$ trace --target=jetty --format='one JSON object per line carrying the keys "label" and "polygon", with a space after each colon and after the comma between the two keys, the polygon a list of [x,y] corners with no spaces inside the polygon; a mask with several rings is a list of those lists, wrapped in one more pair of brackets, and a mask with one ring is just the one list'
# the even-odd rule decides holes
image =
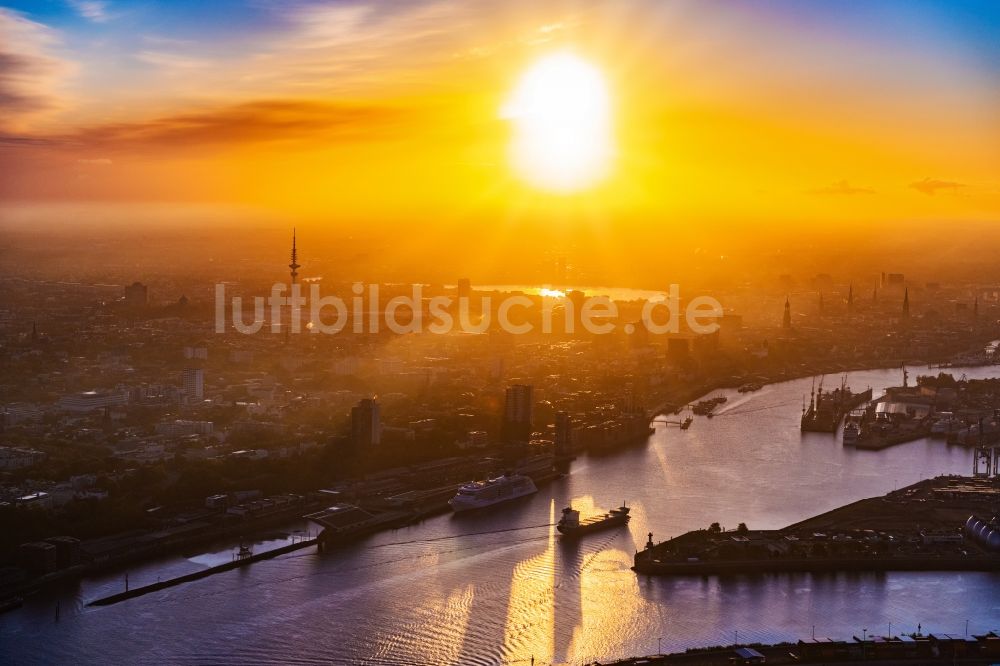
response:
{"label": "jetty", "polygon": [[86,606],[105,606],[110,605],[189,582],[202,579],[216,574],[248,566],[254,563],[273,558],[291,552],[316,545],[318,539],[313,538],[302,540],[273,549],[253,554],[246,546],[241,546],[238,553],[231,561],[194,572],[169,579],[130,589],[91,601]]}

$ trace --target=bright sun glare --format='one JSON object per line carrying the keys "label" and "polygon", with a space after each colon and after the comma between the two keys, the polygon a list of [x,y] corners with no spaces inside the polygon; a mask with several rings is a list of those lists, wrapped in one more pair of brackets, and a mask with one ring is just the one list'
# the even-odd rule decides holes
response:
{"label": "bright sun glare", "polygon": [[555,192],[572,192],[587,188],[604,178],[608,173],[613,152],[609,91],[601,72],[592,64],[569,52],[561,52],[544,57],[526,71],[502,109],[502,116],[514,124],[514,133],[511,145],[511,161],[518,174],[534,186]]}

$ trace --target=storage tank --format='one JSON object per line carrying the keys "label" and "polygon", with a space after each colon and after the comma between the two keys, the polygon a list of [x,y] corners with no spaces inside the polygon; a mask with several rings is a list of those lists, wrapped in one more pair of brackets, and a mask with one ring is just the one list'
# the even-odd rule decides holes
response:
{"label": "storage tank", "polygon": [[976,533],[977,538],[981,544],[985,544],[987,540],[989,532],[993,531],[990,526],[986,523],[984,521],[978,529]]}

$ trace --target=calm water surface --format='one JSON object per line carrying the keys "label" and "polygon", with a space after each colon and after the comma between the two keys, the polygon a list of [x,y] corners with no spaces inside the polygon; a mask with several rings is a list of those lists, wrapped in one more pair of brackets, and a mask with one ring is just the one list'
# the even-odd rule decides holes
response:
{"label": "calm water surface", "polygon": [[[450,663],[573,663],[655,652],[659,640],[664,651],[702,645],[739,642],[792,640],[812,634],[846,639],[862,632],[913,631],[920,622],[925,631],[965,632],[1000,629],[1000,575],[972,573],[806,574],[665,579],[636,576],[628,567],[650,530],[657,541],[717,521],[726,527],[777,528],[857,499],[873,496],[933,475],[971,472],[971,452],[936,441],[921,440],[876,453],[846,449],[831,435],[799,433],[797,422],[810,379],[771,385],[753,394],[721,392],[730,398],[714,419],[699,418],[688,432],[660,425],[647,444],[617,455],[577,459],[569,476],[542,487],[537,495],[479,517],[444,515],[322,556],[309,549],[108,607],[86,608],[84,603],[122,588],[122,573],[90,578],[61,591],[30,598],[23,609],[0,616],[0,660],[15,663],[252,663],[256,662],[409,664]],[[634,508],[629,528],[594,534],[575,544],[561,543],[550,524],[570,501],[579,508],[618,506],[625,499]],[[169,558],[129,570],[133,587],[230,559],[231,546],[224,544],[217,551],[190,558]],[[900,371],[865,371],[848,375],[854,389],[900,384]],[[992,375],[995,369],[967,369],[970,377]],[[288,539],[278,534],[259,551]],[[526,529],[471,535],[514,527]]]}

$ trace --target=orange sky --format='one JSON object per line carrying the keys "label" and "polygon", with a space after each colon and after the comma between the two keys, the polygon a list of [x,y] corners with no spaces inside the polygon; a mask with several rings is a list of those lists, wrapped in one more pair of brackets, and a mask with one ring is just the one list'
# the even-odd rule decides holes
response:
{"label": "orange sky", "polygon": [[[281,4],[281,21],[201,27],[195,6],[177,9],[176,21],[156,20],[123,3],[101,3],[103,14],[76,17],[35,15],[23,8],[0,9],[0,44],[18,59],[0,57],[0,98],[8,109],[0,122],[0,198],[6,206],[59,202],[121,203],[162,202],[242,205],[304,218],[377,221],[582,218],[661,225],[700,220],[748,219],[784,223],[996,220],[1000,205],[1000,102],[995,51],[983,54],[980,38],[960,19],[947,22],[947,3],[881,2],[885,21],[898,20],[900,31],[880,31],[871,15],[831,15],[838,3],[813,3],[815,10],[786,11],[781,3],[673,2],[457,3],[413,1],[393,5],[359,2]],[[600,68],[610,88],[617,157],[607,179],[589,190],[566,196],[542,192],[517,178],[507,158],[511,129],[498,113],[521,73],[540,57],[566,48]]]}

